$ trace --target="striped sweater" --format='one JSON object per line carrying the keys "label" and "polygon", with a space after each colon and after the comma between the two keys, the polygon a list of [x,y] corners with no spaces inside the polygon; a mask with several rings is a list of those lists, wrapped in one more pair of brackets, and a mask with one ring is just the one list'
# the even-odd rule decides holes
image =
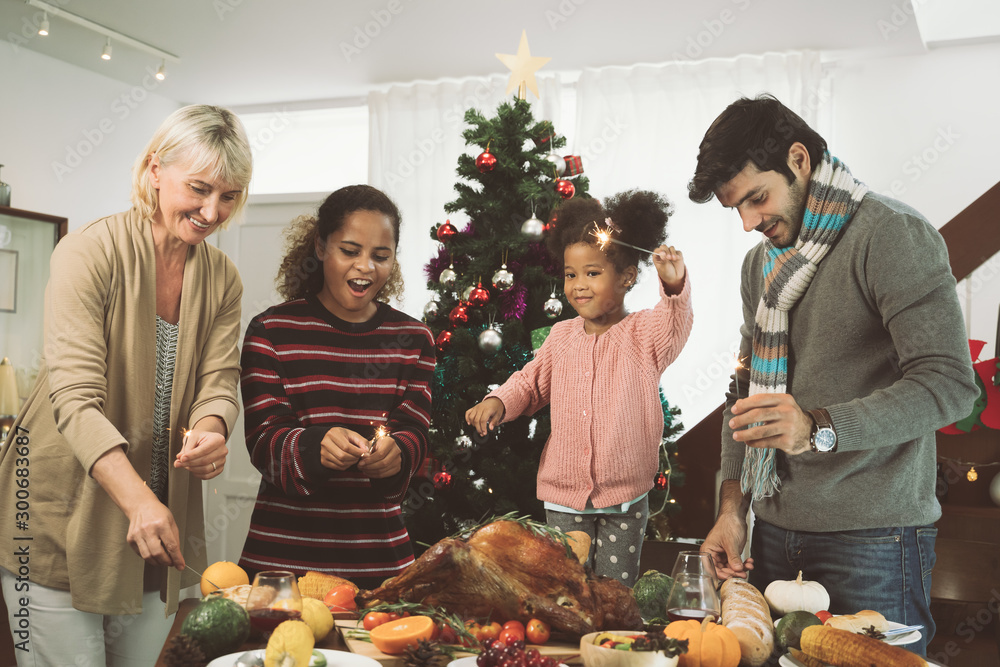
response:
{"label": "striped sweater", "polygon": [[[431,404],[430,386],[435,364],[434,344],[427,326],[380,302],[375,317],[364,323],[349,323],[335,317],[313,295],[267,309],[250,323],[245,337],[241,362],[246,441],[252,462],[263,477],[240,563],[249,572],[283,568],[299,574],[312,570],[344,576],[363,588],[373,588],[413,563],[413,553],[399,507],[410,479],[425,459]],[[329,470],[320,463],[321,440],[331,427],[345,427],[369,439],[379,424],[385,424],[402,451],[401,472],[390,479],[370,480],[354,466],[344,471]]]}
{"label": "striped sweater", "polygon": [[556,323],[533,359],[490,395],[499,398],[505,406],[504,422],[536,411],[551,402],[551,434],[541,455],[537,479],[537,498],[582,511],[590,500],[595,508],[603,508],[634,500],[650,490],[659,465],[659,450],[664,424],[658,389],[661,375],[681,351],[691,331],[693,320],[689,274],[681,294],[668,296],[660,283],[661,299],[654,308],[634,312],[598,336],[586,334],[582,317]]}

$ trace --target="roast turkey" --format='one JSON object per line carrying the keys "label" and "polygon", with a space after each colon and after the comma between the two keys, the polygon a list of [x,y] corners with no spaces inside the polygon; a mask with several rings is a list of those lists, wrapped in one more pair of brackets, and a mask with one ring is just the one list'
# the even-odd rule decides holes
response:
{"label": "roast turkey", "polygon": [[388,580],[379,588],[361,593],[358,598],[363,603],[404,601],[439,606],[464,618],[528,621],[537,618],[549,624],[554,634],[578,637],[593,631],[642,629],[642,623],[639,610],[630,589],[614,579],[589,575],[565,545],[546,535],[537,534],[517,521],[499,520],[479,528],[466,539],[446,538],[435,544],[398,576]]}

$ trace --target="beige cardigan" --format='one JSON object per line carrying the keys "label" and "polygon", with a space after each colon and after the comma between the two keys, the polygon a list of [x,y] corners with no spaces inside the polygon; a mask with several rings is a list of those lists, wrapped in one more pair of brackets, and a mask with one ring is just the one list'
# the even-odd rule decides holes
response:
{"label": "beige cardigan", "polygon": [[[141,609],[144,562],[126,543],[129,520],[88,473],[96,460],[110,449],[124,444],[130,461],[142,479],[149,481],[155,374],[155,256],[150,224],[133,210],[94,221],[62,239],[52,253],[50,278],[45,294],[44,359],[36,382],[0,455],[0,544],[0,565],[39,584],[72,592],[73,606],[82,611],[112,615],[139,613]],[[237,395],[242,284],[233,262],[214,246],[204,242],[190,248],[185,265],[170,415],[170,463],[182,445],[181,429],[210,414],[223,418],[230,434],[238,412]],[[206,563],[201,483],[187,472],[170,466],[168,504],[178,526],[183,555],[190,566],[202,571]],[[169,613],[176,611],[180,587],[198,582],[196,574],[169,569],[162,592]],[[24,519],[27,526],[18,528],[17,519]]]}

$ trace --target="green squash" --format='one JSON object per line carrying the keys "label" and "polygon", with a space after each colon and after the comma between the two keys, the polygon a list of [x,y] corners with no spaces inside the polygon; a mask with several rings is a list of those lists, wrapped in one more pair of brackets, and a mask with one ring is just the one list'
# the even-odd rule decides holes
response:
{"label": "green squash", "polygon": [[187,616],[182,624],[181,633],[195,639],[199,644],[207,659],[211,660],[219,656],[236,651],[249,638],[250,624],[248,612],[236,602],[217,595],[212,595],[203,599]]}
{"label": "green squash", "polygon": [[809,612],[800,610],[790,612],[781,618],[776,625],[775,632],[776,639],[780,646],[786,649],[791,648],[800,649],[801,634],[806,627],[822,624],[817,616]]}
{"label": "green squash", "polygon": [[633,588],[633,595],[638,604],[642,618],[648,622],[655,618],[663,619],[666,614],[666,601],[674,581],[671,577],[656,570],[647,570],[637,581]]}

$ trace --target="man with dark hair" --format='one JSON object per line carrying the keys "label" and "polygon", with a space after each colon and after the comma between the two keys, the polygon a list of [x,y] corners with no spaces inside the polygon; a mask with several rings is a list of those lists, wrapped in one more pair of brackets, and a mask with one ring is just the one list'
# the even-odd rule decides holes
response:
{"label": "man with dark hair", "polygon": [[[748,576],[761,591],[772,581],[794,579],[798,573],[825,586],[831,596],[830,611],[839,614],[874,608],[893,622],[925,625],[922,640],[907,647],[922,654],[934,630],[929,603],[937,519],[935,430],[968,415],[978,394],[946,249],[940,234],[918,212],[900,202],[871,192],[826,150],[826,142],[797,115],[770,95],[735,101],[712,123],[701,144],[689,198],[703,203],[715,196],[724,207],[737,209],[746,232],[760,231],[765,238],[744,257],[741,282],[743,313],[740,360],[749,370],[749,382],[731,382],[722,429],[722,484],[719,515],[701,550],[711,552],[721,578]],[[752,502],[755,520],[749,559],[741,560],[747,537],[746,511]]]}

